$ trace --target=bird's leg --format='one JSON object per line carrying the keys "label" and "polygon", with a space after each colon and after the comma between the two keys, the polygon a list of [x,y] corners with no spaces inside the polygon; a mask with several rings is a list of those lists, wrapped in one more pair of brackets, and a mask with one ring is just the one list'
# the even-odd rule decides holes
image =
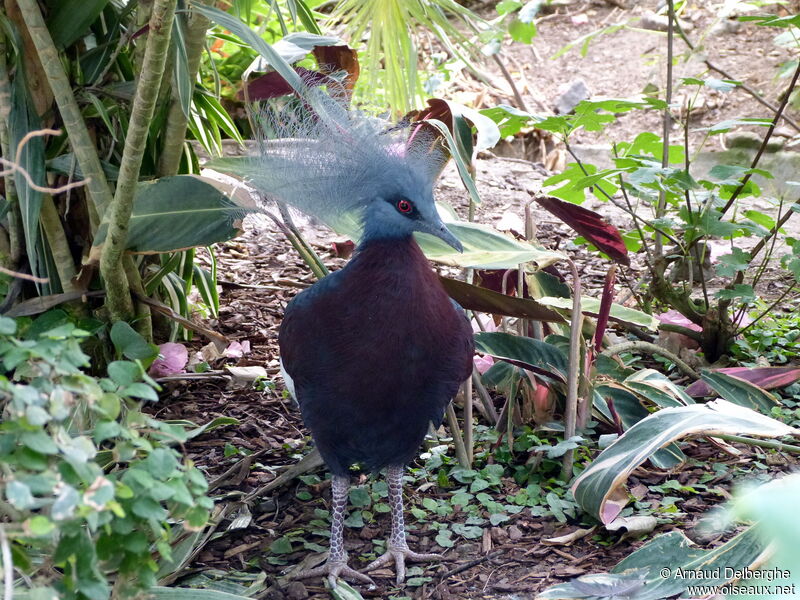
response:
{"label": "bird's leg", "polygon": [[371,578],[347,566],[347,553],[344,547],[344,524],[349,485],[349,478],[344,476],[332,475],[332,493],[331,532],[329,547],[329,555],[324,565],[311,569],[306,569],[295,575],[293,579],[302,579],[320,576],[327,578],[332,588],[336,588],[336,579],[340,576],[344,579],[352,578],[365,583],[374,584]]}
{"label": "bird's leg", "polygon": [[402,487],[403,466],[396,465],[387,467],[388,499],[391,511],[392,527],[387,552],[368,565],[363,571],[369,572],[393,561],[395,565],[397,586],[402,584],[406,576],[405,560],[412,562],[443,560],[442,556],[438,554],[422,554],[411,551],[406,543],[403,510]]}

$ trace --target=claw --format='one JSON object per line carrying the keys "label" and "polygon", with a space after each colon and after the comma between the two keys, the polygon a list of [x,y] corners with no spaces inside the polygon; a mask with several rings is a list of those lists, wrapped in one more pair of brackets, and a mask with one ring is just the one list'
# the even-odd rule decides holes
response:
{"label": "claw", "polygon": [[406,574],[405,562],[407,558],[409,562],[439,561],[445,559],[442,555],[430,553],[417,553],[412,551],[406,546],[390,546],[386,552],[368,565],[363,571],[368,572],[388,564],[393,560],[395,564],[396,574],[396,583],[399,587],[404,582]]}
{"label": "claw", "polygon": [[345,580],[354,580],[375,586],[374,581],[368,576],[349,567],[346,561],[329,560],[321,566],[310,569],[304,569],[292,577],[294,579],[303,579],[315,577],[326,577],[331,587],[331,588],[337,588],[337,578],[341,578]]}

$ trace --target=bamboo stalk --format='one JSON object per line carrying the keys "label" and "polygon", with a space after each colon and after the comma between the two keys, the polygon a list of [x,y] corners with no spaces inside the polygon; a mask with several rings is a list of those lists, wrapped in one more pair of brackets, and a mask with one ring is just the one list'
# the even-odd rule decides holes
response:
{"label": "bamboo stalk", "polygon": [[[164,131],[164,144],[158,164],[157,171],[159,176],[175,175],[178,171],[185,141],[188,118],[184,111],[177,93],[173,93]],[[210,22],[196,10],[191,10],[187,18],[186,51],[188,62],[188,73],[190,81],[194,83],[198,73],[207,30]],[[198,0],[203,4],[210,5],[212,0]]]}
{"label": "bamboo stalk", "polygon": [[101,165],[97,151],[83,119],[68,78],[65,72],[50,34],[45,24],[36,0],[18,0],[19,8],[32,39],[60,113],[73,150],[84,177],[88,180],[87,187],[91,201],[87,206],[89,213],[92,232],[96,231],[100,218],[112,201],[112,194]]}
{"label": "bamboo stalk", "polygon": [[49,194],[43,194],[39,220],[43,229],[49,245],[60,281],[63,292],[72,292],[76,289],[72,281],[76,274],[75,263],[66,241],[66,235],[59,215],[52,198]]}
{"label": "bamboo stalk", "polygon": [[[21,259],[24,254],[24,235],[22,229],[22,224],[13,173],[8,172],[4,177],[6,199],[9,205],[9,236],[10,254],[7,266],[13,270],[17,270]],[[6,37],[1,27],[0,30],[0,152],[2,156],[8,158],[12,156],[10,145],[9,128],[8,123],[11,110],[11,92],[6,59]]]}
{"label": "bamboo stalk", "polygon": [[148,36],[141,71],[137,85],[114,198],[107,214],[108,233],[100,259],[100,269],[107,291],[106,306],[113,321],[130,318],[134,312],[130,289],[121,260],[128,234],[128,227],[150,124],[153,117],[157,97],[166,62],[177,0],[155,0],[152,10]]}

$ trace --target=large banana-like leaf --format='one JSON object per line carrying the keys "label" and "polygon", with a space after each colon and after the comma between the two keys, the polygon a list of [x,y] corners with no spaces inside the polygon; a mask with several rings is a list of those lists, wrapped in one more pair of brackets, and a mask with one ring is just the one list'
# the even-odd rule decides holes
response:
{"label": "large banana-like leaf", "polygon": [[[658,327],[659,321],[653,316],[638,310],[627,307],[617,304],[612,304],[609,319],[613,321],[619,321],[643,327],[655,331]],[[571,310],[572,306],[572,300],[568,298],[550,297],[539,298],[539,303],[564,310]],[[582,296],[581,301],[581,308],[583,313],[595,316],[600,312],[600,299]]]}
{"label": "large banana-like leaf", "polygon": [[[634,600],[658,600],[680,596],[690,587],[706,586],[710,588],[733,581],[735,573],[748,569],[757,569],[766,545],[758,536],[758,527],[751,527],[722,545],[710,550],[697,548],[692,541],[679,531],[673,531],[656,537],[620,562],[609,573],[582,576],[571,581],[548,588],[537,596],[537,600],[566,600],[608,598],[626,598]],[[682,573],[697,573],[699,577],[686,576]]]}
{"label": "large banana-like leaf", "polygon": [[458,280],[440,276],[440,281],[449,295],[465,309],[505,316],[525,318],[543,321],[563,323],[567,320],[557,312],[539,304],[536,300],[511,296]]}
{"label": "large banana-like leaf", "polygon": [[499,332],[480,332],[475,334],[475,348],[477,352],[483,353],[561,382],[566,382],[568,369],[567,358],[563,351],[555,345],[531,338]]}
{"label": "large banana-like leaf", "polygon": [[776,397],[757,385],[746,380],[720,371],[702,370],[701,375],[702,381],[713,388],[718,394],[739,405],[759,410],[765,413],[769,414],[773,408],[780,404]]}
{"label": "large banana-like leaf", "polygon": [[752,410],[724,400],[717,400],[704,405],[694,405],[663,409],[638,422],[599,455],[576,480],[572,489],[575,499],[581,507],[604,523],[609,523],[616,518],[628,501],[625,482],[632,471],[659,449],[679,439],[689,436],[740,435],[771,438],[796,435],[800,435],[800,431]]}
{"label": "large banana-like leaf", "polygon": [[[126,248],[129,252],[145,254],[170,252],[200,246],[206,246],[235,237],[239,232],[237,222],[247,210],[233,202],[215,186],[192,174],[161,178],[152,182],[140,183],[135,197]],[[107,227],[104,223],[98,230],[91,257],[98,256],[106,236]]]}

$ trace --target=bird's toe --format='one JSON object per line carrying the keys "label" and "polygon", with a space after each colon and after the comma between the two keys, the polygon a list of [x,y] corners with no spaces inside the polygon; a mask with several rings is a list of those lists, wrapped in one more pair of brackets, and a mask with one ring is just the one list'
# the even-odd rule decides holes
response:
{"label": "bird's toe", "polygon": [[408,547],[390,547],[386,552],[368,565],[363,572],[369,572],[392,562],[395,564],[396,578],[397,585],[401,585],[404,581],[406,576],[406,560],[413,562],[439,561],[445,559],[442,555],[430,553],[419,553],[411,551]]}
{"label": "bird's toe", "polygon": [[294,575],[292,579],[306,579],[316,577],[322,577],[326,578],[333,589],[337,586],[337,578],[353,581],[357,581],[371,585],[374,585],[374,581],[368,576],[352,568],[344,561],[334,561],[328,560],[324,565],[311,569],[305,569]]}

